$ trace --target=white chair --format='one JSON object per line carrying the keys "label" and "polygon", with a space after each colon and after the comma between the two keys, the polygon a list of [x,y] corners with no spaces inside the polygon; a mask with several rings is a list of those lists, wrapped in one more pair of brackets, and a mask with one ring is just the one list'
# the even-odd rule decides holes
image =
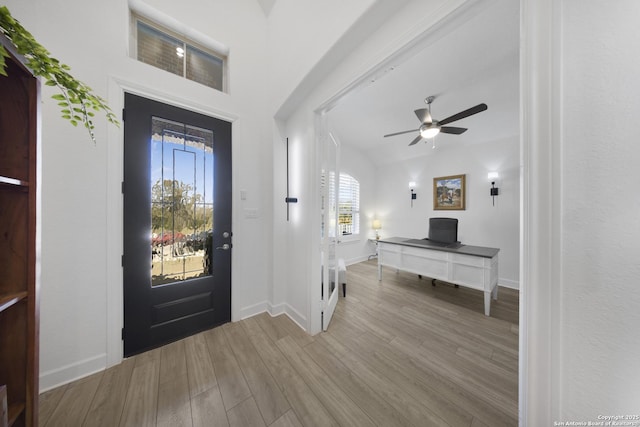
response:
{"label": "white chair", "polygon": [[342,284],[343,292],[343,297],[346,297],[346,267],[343,259],[340,258],[338,261],[338,282]]}

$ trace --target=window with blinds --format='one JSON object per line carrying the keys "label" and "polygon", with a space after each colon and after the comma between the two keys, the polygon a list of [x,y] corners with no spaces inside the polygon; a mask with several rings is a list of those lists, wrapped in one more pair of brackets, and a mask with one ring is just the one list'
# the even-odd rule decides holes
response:
{"label": "window with blinds", "polygon": [[[360,193],[358,180],[350,175],[341,173],[340,176],[338,191],[338,235],[358,235],[360,231],[360,214],[359,197]],[[331,181],[329,187],[330,192],[329,196],[331,201],[333,198],[332,191],[335,187]],[[332,182],[335,178],[334,174],[330,174],[329,178]]]}

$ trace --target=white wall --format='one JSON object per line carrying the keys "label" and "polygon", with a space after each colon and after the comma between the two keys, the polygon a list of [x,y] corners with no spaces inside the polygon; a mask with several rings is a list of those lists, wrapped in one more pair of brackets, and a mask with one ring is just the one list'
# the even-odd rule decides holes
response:
{"label": "white wall", "polygon": [[[273,150],[273,221],[272,225],[273,285],[269,310],[273,314],[286,313],[304,329],[310,330],[310,282],[320,281],[320,257],[311,255],[309,246],[319,233],[319,221],[314,221],[317,186],[313,174],[316,168],[315,159],[316,152],[313,114],[309,109],[298,110],[298,101],[315,88],[316,80],[323,77],[309,78],[310,74],[321,75],[319,63],[323,61],[330,69],[341,56],[334,53],[335,59],[326,59],[328,54],[336,51],[335,47],[346,45],[338,42],[353,25],[368,9],[377,4],[391,2],[370,0],[317,2],[310,0],[277,0],[268,16],[268,41],[271,56],[269,61],[270,87],[270,113],[272,118]],[[299,199],[298,203],[290,205],[290,221],[286,219],[287,208],[284,199],[286,195],[286,146],[285,142],[288,137],[290,148],[290,195]],[[302,126],[288,127],[287,119],[298,112],[297,123],[306,123]],[[277,117],[282,109],[288,110],[284,117]]]}
{"label": "white wall", "polygon": [[[359,180],[361,193],[361,234],[356,237],[342,237],[339,249],[340,256],[348,264],[366,260],[375,250],[375,246],[367,240],[375,237],[375,232],[370,228],[373,218],[381,219],[383,229],[379,231],[382,237],[402,236],[416,238],[425,238],[428,232],[428,218],[438,216],[459,218],[459,240],[466,244],[500,248],[499,282],[501,286],[519,289],[519,207],[520,193],[519,150],[518,137],[463,147],[456,146],[454,138],[440,139],[435,150],[431,150],[431,145],[422,144],[415,147],[416,157],[407,161],[376,166],[369,160],[366,154],[348,145],[348,141],[341,141],[340,169],[342,173],[348,173]],[[466,173],[467,197],[465,211],[433,211],[433,177]],[[487,179],[488,171],[496,171],[501,174],[497,184],[501,194],[495,198],[495,207],[489,194],[490,183]],[[411,208],[409,184],[410,180],[416,182],[417,197]]]}
{"label": "white wall", "polygon": [[[432,149],[430,144],[415,145],[416,157],[410,160],[378,167],[376,171],[376,213],[382,224],[381,237],[396,237],[423,238],[428,236],[428,218],[433,217],[450,217],[459,219],[458,239],[464,244],[499,248],[499,285],[518,289],[519,263],[519,139],[515,136],[508,139],[458,148],[451,137],[436,142],[436,150]],[[446,211],[433,209],[433,177],[466,174],[466,210]],[[490,182],[486,179],[489,171],[498,171],[501,177],[497,183],[500,193],[495,199],[495,207],[489,194]],[[416,197],[411,208],[409,182],[416,182]]]}
{"label": "white wall", "polygon": [[[285,312],[306,330],[311,330],[310,306],[320,302],[311,299],[311,285],[320,282],[319,235],[320,231],[318,190],[319,186],[316,160],[315,125],[314,109],[323,101],[316,99],[300,107],[300,100],[309,101],[307,94],[316,90],[320,81],[326,77],[319,69],[332,69],[349,60],[353,52],[344,49],[359,40],[364,35],[351,29],[364,14],[373,14],[373,22],[379,22],[387,16],[384,12],[399,2],[389,0],[342,2],[319,3],[308,0],[302,1],[278,0],[269,16],[269,42],[273,55],[271,66],[274,86],[272,90],[272,114],[278,118],[273,121],[273,247],[273,288],[272,313]],[[290,155],[290,194],[300,201],[290,206],[290,221],[286,221],[286,207],[284,200],[286,193],[286,160],[285,141],[289,137]],[[287,110],[286,116],[282,116],[281,110]]]}
{"label": "white wall", "polygon": [[[389,0],[380,0],[375,4],[381,6],[367,11],[366,17],[355,25],[356,30],[347,32],[332,49],[345,54],[341,56],[328,53],[318,66],[324,70],[320,79],[313,69],[310,74],[318,78],[304,79],[287,99],[285,108],[279,108],[280,138],[275,138],[273,146],[276,166],[281,165],[279,158],[282,154],[282,140],[286,135],[299,154],[303,172],[293,178],[303,193],[299,203],[292,207],[292,214],[300,221],[296,223],[283,224],[276,213],[274,224],[274,233],[283,239],[274,239],[274,283],[284,288],[280,293],[290,297],[287,301],[290,312],[302,314],[297,320],[304,328],[313,333],[318,332],[320,315],[318,308],[319,303],[311,293],[320,277],[320,261],[319,238],[320,208],[318,194],[319,160],[316,145],[316,126],[314,112],[321,108],[328,108],[338,101],[344,91],[368,75],[375,73],[379,64],[413,41],[441,19],[465,4],[465,0],[448,1],[440,0],[423,1],[413,0],[404,4]],[[283,175],[276,172],[274,184],[274,205],[276,212],[281,202],[280,194],[285,194]],[[332,22],[327,22],[328,27],[333,26]],[[349,47],[348,51],[343,51],[345,46]]]}
{"label": "white wall", "polygon": [[638,131],[635,120],[640,113],[639,90],[640,59],[631,53],[640,49],[637,19],[640,14],[640,4],[632,0],[623,0],[603,8],[599,1],[523,0],[523,185],[526,190],[523,200],[523,291],[520,332],[526,346],[521,347],[521,384],[526,382],[527,388],[521,391],[522,425],[550,425],[559,421],[591,422],[600,421],[602,416],[637,415],[640,407],[640,367],[637,356],[640,351],[640,336],[637,331],[640,320],[640,300],[638,252],[640,248],[640,197],[637,189],[640,183]]}
{"label": "white wall", "polygon": [[[637,258],[640,251],[640,180],[637,118],[640,113],[640,80],[640,58],[629,53],[640,51],[640,38],[637,27],[640,5],[636,1],[622,0],[613,7],[602,8],[598,1],[563,1],[562,33],[564,65],[561,77],[563,126],[562,181],[562,310],[563,314],[562,391],[563,406],[561,416],[568,419],[578,418],[593,419],[602,414],[638,414],[640,410],[640,364],[637,356],[640,352],[640,335],[637,328],[640,324],[640,263]],[[589,111],[595,111],[596,123],[588,118]]]}
{"label": "white wall", "polygon": [[339,0],[328,0],[321,2],[306,0],[277,0],[268,17],[269,24],[270,72],[274,77],[271,83],[270,94],[271,105],[275,109],[279,108],[288,97],[318,62],[365,11],[374,4],[375,0],[353,0],[346,2]]}
{"label": "white wall", "polygon": [[[314,140],[313,129],[313,116],[309,111],[299,110],[299,121],[308,121],[308,125],[299,129],[285,128],[283,132],[289,139],[290,154],[290,196],[298,198],[298,203],[290,204],[290,221],[286,221],[284,204],[286,176],[281,172],[282,179],[274,183],[275,190],[279,188],[281,196],[276,200],[276,216],[274,224],[281,226],[273,231],[278,238],[274,238],[275,249],[274,254],[274,269],[280,264],[283,268],[284,278],[275,282],[284,296],[287,314],[303,328],[308,330],[310,302],[308,297],[312,283],[319,283],[320,273],[313,275],[309,266],[319,261],[319,257],[312,258],[310,243],[320,234],[319,223],[313,221],[313,216],[307,214],[311,206],[316,206],[316,188],[314,187],[311,172],[315,170],[311,162],[310,152],[315,151],[315,145],[308,142]],[[279,161],[284,167],[285,155],[284,145],[278,140],[275,152],[280,151]],[[285,172],[283,166],[280,171]]]}
{"label": "white wall", "polygon": [[[56,57],[71,66],[73,75],[85,82],[107,100],[117,115],[123,105],[123,88],[187,108],[233,120],[233,147],[234,187],[233,214],[234,234],[232,312],[235,319],[267,308],[272,275],[271,248],[271,228],[273,207],[271,131],[268,110],[268,89],[259,71],[268,61],[266,18],[256,0],[234,0],[207,2],[189,0],[179,3],[163,0],[147,0],[148,4],[186,23],[230,47],[230,94],[223,94],[128,58],[129,15],[126,0],[106,2],[77,0],[8,0],[5,4],[17,19]],[[42,183],[42,262],[40,352],[41,391],[119,362],[121,355],[119,331],[122,326],[122,271],[119,263],[122,250],[122,202],[119,188],[122,177],[122,130],[107,125],[102,117],[96,120],[97,144],[92,144],[83,128],[74,128],[61,119],[50,88],[43,92],[42,119],[43,164]],[[244,216],[244,208],[258,208],[259,218],[250,220]],[[247,200],[240,201],[239,189],[247,190]]]}

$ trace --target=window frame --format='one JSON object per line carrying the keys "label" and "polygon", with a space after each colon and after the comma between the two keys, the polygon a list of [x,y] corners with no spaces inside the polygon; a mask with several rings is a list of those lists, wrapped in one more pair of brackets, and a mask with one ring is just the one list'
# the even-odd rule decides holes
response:
{"label": "window frame", "polygon": [[[169,73],[213,90],[228,94],[228,54],[224,54],[216,50],[199,43],[194,40],[144,16],[130,9],[129,56],[137,61],[161,70],[166,71],[138,59],[138,21],[150,27],[154,30],[159,32],[182,43],[184,51],[182,74],[180,75],[167,71]],[[222,89],[218,89],[188,78],[187,77],[187,52],[188,48],[192,48],[222,61]]]}
{"label": "window frame", "polygon": [[[343,172],[339,173],[338,190],[337,210],[338,220],[338,224],[340,224],[340,217],[343,215],[351,215],[351,225],[353,228],[352,232],[348,234],[339,234],[338,237],[348,239],[359,239],[361,233],[360,220],[360,183],[353,175]],[[344,204],[341,202],[347,198],[343,199],[340,197],[343,192],[343,180],[348,180],[350,189],[345,190],[349,192],[348,202],[352,202],[352,207],[349,209],[344,209],[340,206]],[[357,187],[355,190],[353,189],[354,183]],[[355,204],[355,210],[353,207]]]}

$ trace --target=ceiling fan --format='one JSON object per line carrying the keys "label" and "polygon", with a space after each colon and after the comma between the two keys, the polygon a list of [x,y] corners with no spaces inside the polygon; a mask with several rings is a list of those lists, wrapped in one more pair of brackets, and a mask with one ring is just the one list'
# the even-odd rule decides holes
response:
{"label": "ceiling fan", "polygon": [[438,133],[443,133],[459,135],[465,132],[467,128],[444,126],[450,123],[484,111],[488,108],[486,104],[482,103],[439,121],[433,119],[431,115],[431,104],[435,98],[434,96],[428,96],[425,100],[429,107],[415,110],[415,114],[421,122],[421,126],[417,129],[408,130],[384,135],[384,137],[389,137],[414,132],[419,131],[419,135],[408,145],[410,146],[415,144],[424,139],[434,138]]}

